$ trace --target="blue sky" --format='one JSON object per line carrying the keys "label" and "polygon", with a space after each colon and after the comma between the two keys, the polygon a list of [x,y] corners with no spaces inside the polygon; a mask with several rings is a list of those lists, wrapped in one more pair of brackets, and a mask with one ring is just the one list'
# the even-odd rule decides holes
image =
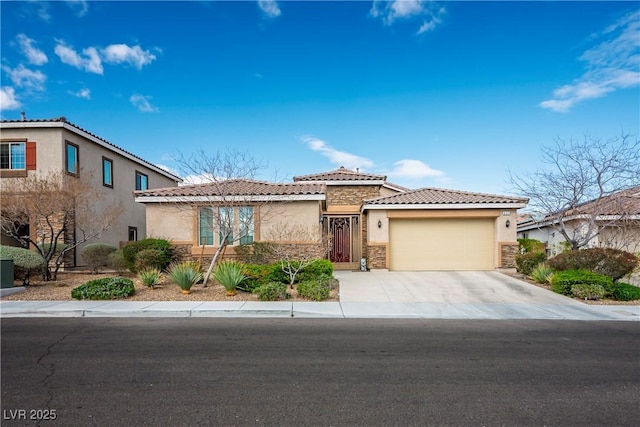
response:
{"label": "blue sky", "polygon": [[31,119],[65,116],[68,120],[156,164],[175,169],[174,155],[204,150],[211,153],[231,147],[249,153],[265,167],[257,178],[287,180],[294,176],[346,167],[387,175],[389,181],[412,188],[433,187],[510,194],[507,170],[532,170],[540,167],[540,146],[552,144],[554,139],[610,138],[624,133],[638,134],[640,126],[640,9],[637,2],[546,2],[301,1],[260,1],[218,2],[88,2],[84,1],[30,2],[1,1],[1,118],[18,119],[22,110]]}

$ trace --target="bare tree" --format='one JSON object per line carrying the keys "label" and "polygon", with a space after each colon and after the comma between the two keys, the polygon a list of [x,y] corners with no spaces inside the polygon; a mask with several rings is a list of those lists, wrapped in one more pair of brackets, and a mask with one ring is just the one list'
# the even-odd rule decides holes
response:
{"label": "bare tree", "polygon": [[637,194],[640,188],[633,189],[640,185],[640,141],[627,133],[607,140],[588,136],[581,141],[555,139],[553,145],[542,148],[542,162],[548,166],[531,173],[510,173],[510,181],[516,192],[529,198],[529,208],[540,223],[548,224],[561,234],[574,250],[586,246],[605,229],[624,228],[639,214]]}
{"label": "bare tree", "polygon": [[91,184],[90,173],[81,171],[82,179],[69,177],[59,171],[46,175],[33,175],[15,180],[10,187],[5,185],[2,189],[1,219],[0,226],[2,233],[15,239],[24,247],[33,247],[46,261],[44,280],[56,280],[58,271],[65,261],[67,255],[79,245],[97,237],[111,226],[113,222],[121,212],[121,204],[115,203],[110,205],[108,210],[97,209],[97,202],[103,197]]}
{"label": "bare tree", "polygon": [[[219,243],[202,281],[206,287],[217,261],[223,256],[228,245],[238,242],[243,243],[249,236],[253,236],[254,215],[259,209],[261,217],[264,217],[269,200],[258,200],[251,195],[256,192],[251,188],[262,184],[254,179],[257,173],[263,166],[255,161],[249,154],[229,149],[223,152],[219,151],[212,155],[202,150],[188,157],[180,154],[174,158],[185,178],[185,183],[201,184],[200,189],[207,187],[205,191],[199,191],[197,201],[185,196],[180,204],[192,215],[195,207],[206,227],[218,233]],[[213,244],[213,242],[201,242],[200,245]]]}
{"label": "bare tree", "polygon": [[284,222],[278,222],[275,226],[271,228],[265,237],[265,241],[269,243],[271,255],[281,263],[281,267],[284,273],[288,275],[290,288],[292,288],[298,274],[305,268],[318,259],[324,258],[328,254],[329,246],[326,237],[328,236],[322,234],[319,226],[317,229],[299,224]]}

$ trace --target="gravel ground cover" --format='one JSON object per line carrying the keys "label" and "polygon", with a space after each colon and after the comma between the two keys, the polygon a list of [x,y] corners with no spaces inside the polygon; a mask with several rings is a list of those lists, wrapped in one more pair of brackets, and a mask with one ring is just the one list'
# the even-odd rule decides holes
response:
{"label": "gravel ground cover", "polygon": [[[154,289],[150,289],[143,284],[132,274],[125,274],[121,276],[131,279],[134,283],[136,291],[134,295],[125,300],[130,301],[258,301],[257,295],[237,290],[236,296],[227,296],[224,287],[212,281],[205,288],[201,283],[191,288],[191,294],[181,294],[180,289],[176,284],[169,282],[165,277],[159,286]],[[116,273],[104,273],[92,274],[84,272],[60,272],[56,281],[46,282],[32,278],[30,285],[26,287],[26,291],[2,297],[2,300],[49,300],[72,301],[71,290],[91,280],[106,277],[116,277]],[[334,281],[328,301],[338,301],[338,282]],[[299,297],[295,288],[287,290],[291,295],[290,300],[304,301],[303,297]],[[22,284],[20,282],[16,282],[17,287]]]}

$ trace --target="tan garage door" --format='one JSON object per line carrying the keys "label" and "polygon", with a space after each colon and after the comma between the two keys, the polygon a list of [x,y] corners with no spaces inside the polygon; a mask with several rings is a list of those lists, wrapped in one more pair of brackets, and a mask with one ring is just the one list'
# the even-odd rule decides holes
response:
{"label": "tan garage door", "polygon": [[419,271],[424,270],[494,270],[495,235],[493,218],[483,219],[391,219],[390,224],[390,269],[395,270]]}

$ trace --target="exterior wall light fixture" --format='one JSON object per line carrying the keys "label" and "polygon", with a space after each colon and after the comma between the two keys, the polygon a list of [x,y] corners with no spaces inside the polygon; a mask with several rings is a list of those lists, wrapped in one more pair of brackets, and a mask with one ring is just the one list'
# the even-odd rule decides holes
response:
{"label": "exterior wall light fixture", "polygon": [[511,224],[510,221],[511,220],[507,220],[505,223],[506,228],[509,228]]}
{"label": "exterior wall light fixture", "polygon": [[378,224],[377,222],[378,228],[380,228],[382,227],[382,223],[381,220],[378,220]]}

